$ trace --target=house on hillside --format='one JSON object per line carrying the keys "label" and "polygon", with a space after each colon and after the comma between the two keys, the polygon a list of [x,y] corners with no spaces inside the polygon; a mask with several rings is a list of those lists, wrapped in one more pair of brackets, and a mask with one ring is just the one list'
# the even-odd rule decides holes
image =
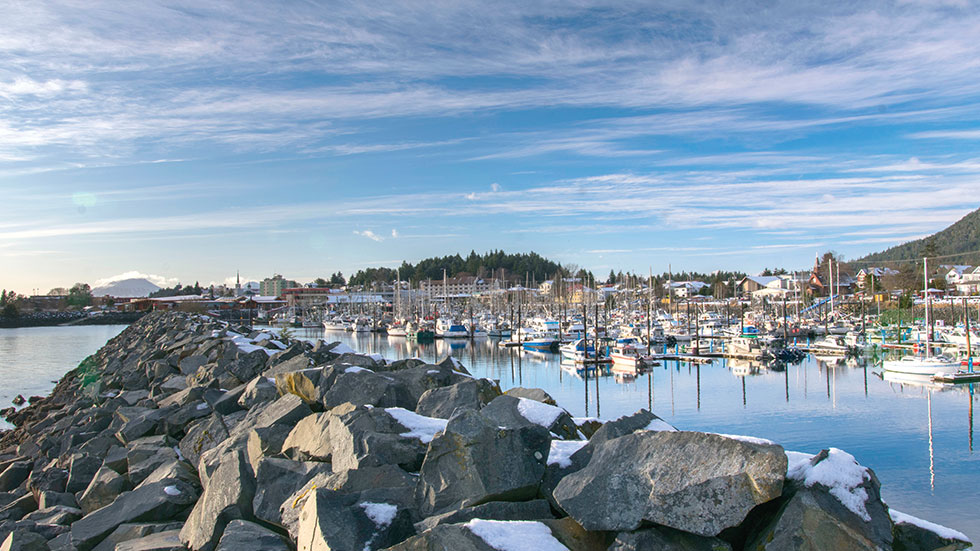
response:
{"label": "house on hillside", "polygon": [[893,269],[885,267],[870,267],[868,268],[863,268],[856,273],[855,281],[857,288],[863,290],[867,287],[870,287],[870,281],[869,277],[873,278],[880,283],[883,277],[897,275],[899,272]]}

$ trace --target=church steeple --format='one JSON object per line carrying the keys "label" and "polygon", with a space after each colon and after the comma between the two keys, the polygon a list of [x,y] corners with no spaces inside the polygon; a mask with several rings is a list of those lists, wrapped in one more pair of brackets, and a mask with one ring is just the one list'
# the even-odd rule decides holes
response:
{"label": "church steeple", "polygon": [[237,296],[241,296],[240,272],[236,270],[236,276],[235,295]]}

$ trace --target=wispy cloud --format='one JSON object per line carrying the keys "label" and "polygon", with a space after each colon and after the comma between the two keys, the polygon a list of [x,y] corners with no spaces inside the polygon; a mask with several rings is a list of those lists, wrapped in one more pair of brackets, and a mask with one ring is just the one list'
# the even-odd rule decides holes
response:
{"label": "wispy cloud", "polygon": [[365,237],[372,240],[376,242],[380,242],[384,240],[384,238],[376,234],[370,230],[358,231],[360,230],[354,230],[353,233],[360,236]]}

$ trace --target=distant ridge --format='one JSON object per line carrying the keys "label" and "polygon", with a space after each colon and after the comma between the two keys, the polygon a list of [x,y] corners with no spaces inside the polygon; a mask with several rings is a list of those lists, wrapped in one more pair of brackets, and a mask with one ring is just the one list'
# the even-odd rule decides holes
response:
{"label": "distant ridge", "polygon": [[152,293],[158,291],[160,287],[145,279],[139,278],[133,278],[111,282],[103,286],[93,288],[91,292],[92,296],[99,297],[107,296],[114,297],[124,297],[131,298],[148,296]]}
{"label": "distant ridge", "polygon": [[980,208],[968,214],[947,228],[927,237],[892,247],[886,250],[868,255],[854,262],[861,264],[870,264],[893,261],[920,259],[924,256],[939,257],[939,261],[944,264],[971,265],[980,265],[980,214]]}

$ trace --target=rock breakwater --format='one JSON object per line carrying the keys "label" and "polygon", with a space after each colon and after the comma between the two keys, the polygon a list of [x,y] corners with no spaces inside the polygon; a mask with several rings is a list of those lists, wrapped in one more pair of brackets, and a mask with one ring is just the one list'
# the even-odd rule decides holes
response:
{"label": "rock breakwater", "polygon": [[0,550],[139,551],[362,550],[599,550],[964,549],[970,544],[962,534],[890,509],[881,500],[877,476],[843,451],[831,448],[814,455],[788,452],[775,443],[759,439],[677,430],[647,410],[604,423],[575,419],[538,388],[502,391],[496,382],[472,377],[455,358],[431,365],[417,359],[386,360],[357,353],[338,343],[291,341],[276,334],[245,330],[203,316],[156,312],[132,325],[62,379],[50,395],[6,416],[16,428],[0,435]]}

